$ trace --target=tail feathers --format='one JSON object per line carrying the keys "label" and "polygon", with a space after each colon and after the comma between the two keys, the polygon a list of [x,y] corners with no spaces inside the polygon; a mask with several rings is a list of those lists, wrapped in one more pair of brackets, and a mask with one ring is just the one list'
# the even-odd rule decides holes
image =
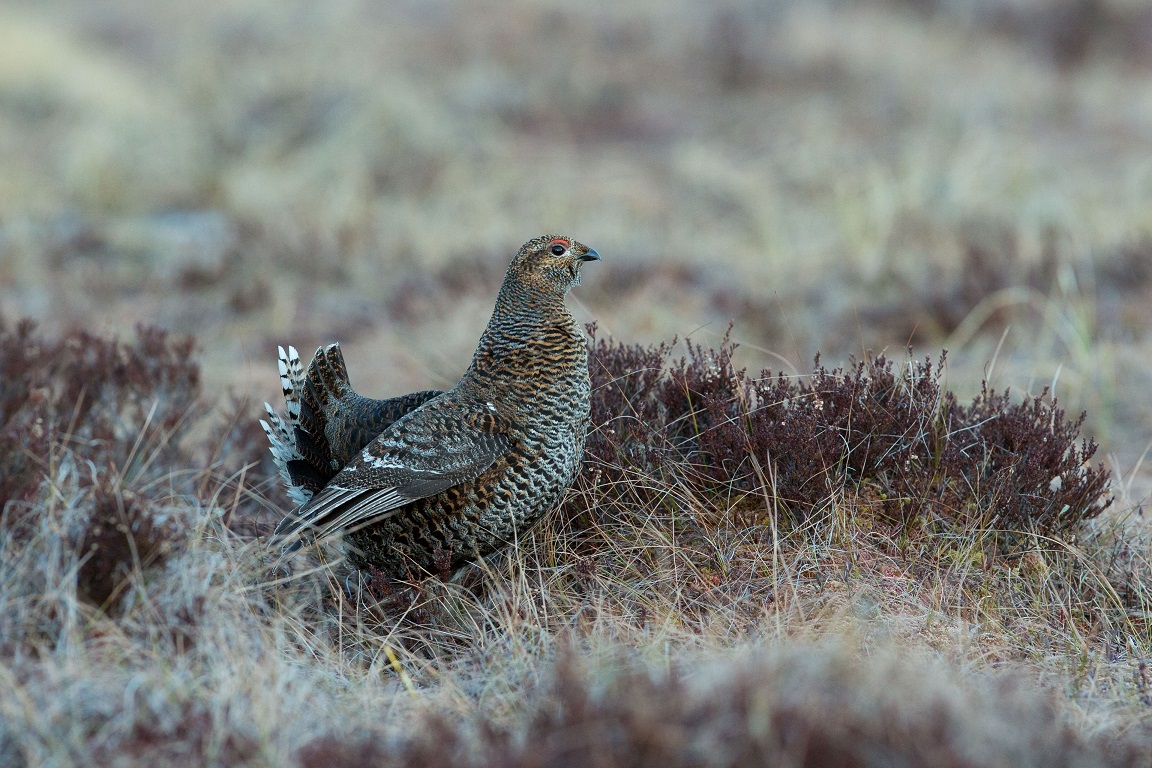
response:
{"label": "tail feathers", "polygon": [[346,365],[338,342],[322,348],[317,349],[309,368],[305,384],[304,403],[322,417],[331,413],[334,408],[351,390]]}
{"label": "tail feathers", "polygon": [[305,503],[313,494],[313,490],[299,485],[293,480],[289,467],[290,463],[298,461],[301,457],[296,448],[292,433],[288,425],[274,410],[270,404],[264,403],[269,420],[260,419],[260,423],[269,440],[271,454],[292,501],[297,505]]}
{"label": "tail feathers", "polygon": [[298,422],[301,408],[300,403],[301,388],[304,381],[304,370],[298,352],[291,344],[286,352],[283,346],[278,346],[278,365],[287,414],[290,423],[294,425]]}
{"label": "tail feathers", "polygon": [[275,411],[269,403],[265,402],[264,406],[269,420],[260,419],[260,423],[269,439],[274,454],[279,453],[286,461],[295,457],[292,429]]}
{"label": "tail feathers", "polygon": [[334,452],[331,443],[337,436],[332,428],[333,420],[345,405],[344,400],[349,395],[355,395],[348,380],[347,370],[339,344],[335,343],[316,350],[303,381],[303,390],[300,395],[299,412],[294,431],[296,445],[304,460],[313,466],[309,474],[319,476],[325,483],[339,468],[339,462],[334,461]]}
{"label": "tail feathers", "polygon": [[293,503],[301,506],[326,485],[345,464],[393,422],[442,393],[430,390],[388,399],[378,400],[363,397],[352,389],[339,343],[317,349],[306,371],[295,347],[278,347],[278,365],[285,402],[285,412],[281,415],[266,403],[267,419],[260,422],[269,440],[271,453]]}
{"label": "tail feathers", "polygon": [[272,456],[292,502],[298,505],[307,502],[319,487],[312,483],[301,483],[295,470],[305,458],[301,451],[298,436],[302,406],[301,396],[306,387],[304,369],[297,349],[291,345],[286,348],[278,346],[278,367],[285,404],[284,416],[279,415],[269,403],[264,404],[269,419],[259,421],[269,440]]}
{"label": "tail feathers", "polygon": [[342,354],[338,343],[317,349],[306,373],[296,347],[278,347],[278,367],[285,404],[284,414],[280,415],[266,402],[267,420],[260,421],[269,440],[271,453],[292,501],[298,505],[304,503],[326,484],[340,467],[333,461],[327,428],[331,415],[339,410],[341,398],[352,392]]}

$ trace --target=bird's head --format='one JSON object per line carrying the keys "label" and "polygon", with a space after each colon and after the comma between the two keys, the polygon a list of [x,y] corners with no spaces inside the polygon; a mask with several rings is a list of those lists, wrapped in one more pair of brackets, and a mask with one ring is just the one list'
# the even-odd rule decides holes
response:
{"label": "bird's head", "polygon": [[580,268],[583,262],[600,260],[599,254],[593,249],[565,236],[555,235],[545,235],[532,239],[523,245],[509,267],[509,275],[525,286],[546,293],[562,295],[580,282]]}

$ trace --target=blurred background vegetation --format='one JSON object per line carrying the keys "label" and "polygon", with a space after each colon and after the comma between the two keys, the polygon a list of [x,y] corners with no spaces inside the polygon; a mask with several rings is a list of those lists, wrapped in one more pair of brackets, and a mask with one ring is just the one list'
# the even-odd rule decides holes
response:
{"label": "blurred background vegetation", "polygon": [[[508,258],[521,241],[545,231],[571,233],[605,255],[572,297],[579,316],[617,338],[645,343],[687,335],[711,345],[734,319],[741,365],[806,372],[817,350],[834,366],[872,349],[898,355],[911,343],[919,356],[950,349],[949,387],[970,396],[984,377],[1021,395],[1051,385],[1072,414],[1088,409],[1087,432],[1097,437],[1127,482],[1152,434],[1152,35],[1152,9],[1139,0],[656,0],[561,2],[206,0],[191,4],[114,0],[6,0],[0,4],[0,316],[34,318],[50,332],[76,327],[126,334],[141,321],[197,337],[208,390],[270,398],[276,391],[274,345],[343,342],[357,387],[374,395],[451,384],[466,365]],[[1140,499],[1149,485],[1138,471],[1131,493]]]}

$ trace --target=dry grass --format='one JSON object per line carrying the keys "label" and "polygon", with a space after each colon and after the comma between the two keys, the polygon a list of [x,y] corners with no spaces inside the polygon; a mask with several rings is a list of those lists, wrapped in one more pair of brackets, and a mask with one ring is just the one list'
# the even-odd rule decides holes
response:
{"label": "dry grass", "polygon": [[[1133,0],[1006,0],[557,3],[286,3],[15,0],[0,7],[0,314],[8,326],[0,388],[0,764],[496,765],[839,765],[1146,764],[1152,747],[1149,490],[1152,220],[1147,203],[1152,97],[1147,9]],[[465,366],[510,249],[540,231],[569,230],[606,256],[572,300],[605,336],[647,343],[687,336],[717,350],[730,319],[740,346],[733,365],[782,370],[798,385],[818,350],[833,369],[876,350],[950,351],[940,386],[968,404],[983,382],[1046,409],[1045,387],[1102,447],[1114,504],[1067,527],[990,524],[1003,500],[953,480],[950,498],[917,498],[894,465],[863,479],[844,476],[816,439],[817,466],[790,487],[778,461],[704,462],[693,451],[732,450],[739,432],[689,430],[661,405],[633,423],[655,436],[664,464],[599,445],[565,508],[512,549],[447,584],[434,581],[407,590],[370,582],[349,599],[339,563],[270,585],[257,540],[283,508],[247,403],[276,395],[274,344],[343,342],[357,387],[370,394],[448,386]],[[129,340],[137,322],[197,336],[196,367],[162,335]],[[28,315],[44,330],[13,343],[12,326]],[[621,420],[643,409],[615,401]]]}

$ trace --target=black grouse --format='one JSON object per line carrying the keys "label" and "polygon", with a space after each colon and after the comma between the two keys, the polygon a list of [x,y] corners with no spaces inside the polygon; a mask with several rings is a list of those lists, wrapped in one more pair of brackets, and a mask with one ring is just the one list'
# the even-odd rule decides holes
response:
{"label": "black grouse", "polygon": [[567,237],[548,235],[525,242],[509,266],[493,312],[470,365],[458,384],[446,392],[426,391],[386,400],[365,399],[351,388],[338,344],[318,349],[305,375],[295,349],[280,350],[280,369],[287,414],[283,419],[267,406],[270,419],[262,422],[272,444],[272,453],[297,508],[278,525],[275,533],[289,550],[308,540],[343,532],[349,562],[359,569],[377,568],[390,578],[402,579],[454,568],[494,551],[525,532],[561,499],[579,471],[588,426],[590,387],[585,337],[564,303],[565,293],[579,282],[582,263],[600,258],[596,251]]}

